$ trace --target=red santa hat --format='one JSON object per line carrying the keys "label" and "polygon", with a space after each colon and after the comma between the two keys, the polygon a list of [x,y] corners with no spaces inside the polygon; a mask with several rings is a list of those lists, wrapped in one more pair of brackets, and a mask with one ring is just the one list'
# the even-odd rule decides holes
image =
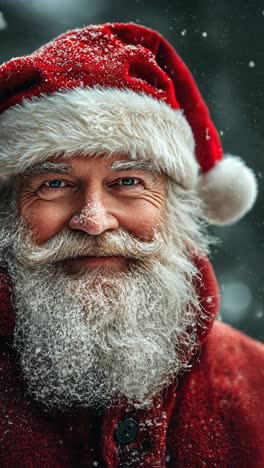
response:
{"label": "red santa hat", "polygon": [[139,25],[114,23],[87,27],[67,32],[41,48],[29,56],[13,59],[0,67],[0,184],[6,183],[11,177],[21,173],[29,167],[54,155],[72,156],[77,154],[89,157],[99,154],[128,154],[131,159],[150,159],[163,171],[188,190],[196,190],[202,200],[207,218],[215,224],[225,224],[238,220],[251,208],[256,198],[257,186],[255,175],[238,157],[230,156],[224,157],[218,133],[212,122],[207,108],[189,70],[169,43],[157,32]]}

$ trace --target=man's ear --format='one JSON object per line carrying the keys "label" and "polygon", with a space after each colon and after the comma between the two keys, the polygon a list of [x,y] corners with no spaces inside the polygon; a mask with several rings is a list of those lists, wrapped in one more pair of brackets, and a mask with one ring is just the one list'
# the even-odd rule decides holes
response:
{"label": "man's ear", "polygon": [[194,284],[199,296],[201,310],[197,318],[198,322],[198,327],[197,331],[200,343],[202,344],[206,339],[212,327],[219,310],[220,300],[220,294],[218,285],[213,268],[207,256],[201,253],[198,253],[192,258],[199,272],[198,276],[194,280]]}

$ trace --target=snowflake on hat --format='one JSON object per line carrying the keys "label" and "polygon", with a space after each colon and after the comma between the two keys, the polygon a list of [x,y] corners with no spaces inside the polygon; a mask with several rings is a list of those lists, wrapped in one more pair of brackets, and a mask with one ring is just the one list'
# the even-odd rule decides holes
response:
{"label": "snowflake on hat", "polygon": [[21,173],[30,166],[57,154],[71,156],[77,153],[88,157],[98,154],[128,154],[131,159],[151,159],[163,171],[188,190],[197,190],[204,207],[205,215],[210,222],[217,224],[231,223],[241,218],[253,206],[257,193],[257,184],[254,174],[239,157],[229,156],[224,157],[219,135],[211,120],[208,110],[189,70],[170,44],[157,32],[139,25],[114,23],[87,27],[67,32],[29,56],[14,59],[0,66],[0,184]]}

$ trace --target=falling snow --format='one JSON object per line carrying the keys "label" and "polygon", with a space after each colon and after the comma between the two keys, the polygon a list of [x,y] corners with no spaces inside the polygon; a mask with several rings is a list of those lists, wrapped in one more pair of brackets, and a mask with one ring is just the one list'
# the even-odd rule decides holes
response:
{"label": "falling snow", "polygon": [[186,35],[186,29],[185,29],[181,31],[181,35],[184,36]]}
{"label": "falling snow", "polygon": [[248,65],[249,65],[250,68],[254,68],[255,66],[255,62],[252,60],[251,60]]}
{"label": "falling snow", "polygon": [[207,32],[202,32],[202,36],[205,37],[207,37],[208,33],[207,35]]}
{"label": "falling snow", "polygon": [[211,138],[209,134],[209,130],[207,127],[205,132],[206,134],[206,140],[210,140]]}
{"label": "falling snow", "polygon": [[1,11],[0,14],[0,30],[3,30],[7,28],[7,24]]}

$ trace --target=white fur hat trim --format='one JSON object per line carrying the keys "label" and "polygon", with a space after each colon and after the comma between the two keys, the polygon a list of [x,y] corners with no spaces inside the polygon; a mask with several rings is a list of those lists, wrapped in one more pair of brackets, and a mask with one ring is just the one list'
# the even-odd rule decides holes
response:
{"label": "white fur hat trim", "polygon": [[132,159],[146,159],[154,161],[159,169],[163,170],[186,188],[193,188],[198,176],[198,166],[194,151],[194,139],[190,126],[180,110],[173,109],[162,101],[145,94],[140,94],[127,89],[105,88],[78,88],[59,91],[32,99],[27,99],[3,112],[0,116],[0,183],[25,171],[28,167],[57,155],[72,156],[76,155],[85,156],[126,154]]}

